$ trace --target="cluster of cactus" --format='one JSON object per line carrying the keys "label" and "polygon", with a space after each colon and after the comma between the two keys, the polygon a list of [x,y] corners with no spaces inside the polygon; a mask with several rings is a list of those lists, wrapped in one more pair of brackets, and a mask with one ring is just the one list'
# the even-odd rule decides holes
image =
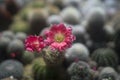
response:
{"label": "cluster of cactus", "polygon": [[1,63],[0,66],[0,80],[4,78],[12,76],[17,79],[20,80],[22,78],[24,69],[22,64],[19,62],[15,60],[10,60],[12,59],[8,60],[7,60]]}
{"label": "cluster of cactus", "polygon": [[[44,58],[39,58],[38,60],[34,62],[32,70],[33,70],[33,75],[35,80],[58,80],[59,78],[58,79],[59,75],[58,72],[59,74],[59,69],[58,68],[60,67],[56,66],[58,67],[54,66],[47,66],[43,59]],[[62,72],[62,74],[63,74],[63,73]]]}
{"label": "cluster of cactus", "polygon": [[104,67],[109,66],[113,67],[117,67],[118,63],[118,57],[116,53],[114,52],[115,51],[109,48],[100,48],[96,50],[95,50],[91,56],[92,60],[96,61],[98,63],[98,67],[101,67],[99,66]]}
{"label": "cluster of cactus", "polygon": [[117,72],[112,68],[110,67],[106,67],[104,68],[103,68],[99,75],[99,79],[97,80],[117,80],[118,74],[117,76]]}
{"label": "cluster of cactus", "polygon": [[31,63],[34,59],[35,57],[33,53],[28,51],[24,51],[23,55],[22,56],[22,60],[23,64],[27,64]]}
{"label": "cluster of cactus", "polygon": [[30,62],[34,59],[34,55],[33,54],[25,53],[23,52],[25,52],[24,43],[25,40],[27,36],[26,33],[20,32],[14,33],[11,31],[8,30],[1,32],[0,41],[0,62],[7,59],[12,59],[10,58],[15,59],[16,59],[23,62],[24,64],[24,61],[26,65],[28,61],[28,64]]}
{"label": "cluster of cactus", "polygon": [[89,65],[85,62],[81,61],[77,62],[72,63],[68,69],[68,72],[71,77],[71,80],[90,80],[91,76],[90,69]]}
{"label": "cluster of cactus", "polygon": [[77,60],[86,61],[86,63],[89,59],[89,52],[86,46],[80,43],[74,43],[71,48],[70,48],[66,51],[65,58],[68,65]]}

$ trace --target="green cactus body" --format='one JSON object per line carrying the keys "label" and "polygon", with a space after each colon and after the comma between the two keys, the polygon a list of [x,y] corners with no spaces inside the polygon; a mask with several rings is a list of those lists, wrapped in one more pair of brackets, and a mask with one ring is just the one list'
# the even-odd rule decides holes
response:
{"label": "green cactus body", "polygon": [[11,31],[3,31],[2,34],[3,37],[7,37],[12,40],[14,37],[14,33]]}
{"label": "green cactus body", "polygon": [[28,51],[24,51],[23,55],[22,56],[22,61],[24,64],[28,64],[32,62],[33,61],[35,57],[33,53]]}
{"label": "green cactus body", "polygon": [[14,40],[9,44],[7,49],[8,55],[8,57],[12,57],[17,59],[20,60],[21,60],[22,55],[24,51],[24,45],[22,41],[17,39]]}
{"label": "green cactus body", "polygon": [[7,77],[13,76],[13,77],[18,79],[19,80],[22,78],[23,74],[23,69],[24,69],[22,64],[19,62],[15,60],[7,60],[3,62],[0,64],[0,80]]}
{"label": "green cactus body", "polygon": [[[35,8],[37,9],[32,9],[29,13],[28,15],[28,19],[30,23],[29,22],[30,26],[30,30],[32,34],[39,34],[39,33],[43,28],[47,26],[47,19],[48,15],[47,11],[46,11],[43,9]],[[39,26],[42,25],[41,27]]]}
{"label": "green cactus body", "polygon": [[[33,75],[35,80],[60,80],[61,76],[60,78],[60,74],[65,74],[63,73],[58,73],[60,72],[59,67],[61,66],[49,66],[45,64],[47,63],[45,63],[43,58],[39,58],[34,62],[33,66],[32,71],[33,69]],[[63,80],[62,78],[61,80]]]}
{"label": "green cactus body", "polygon": [[92,57],[91,55],[92,60],[96,61],[98,63],[98,67],[102,66],[103,67],[109,66],[114,67],[116,67],[118,64],[118,58],[116,54],[112,49],[108,48],[101,48],[96,50],[95,50],[92,55]]}
{"label": "green cactus body", "polygon": [[107,67],[103,68],[104,69],[100,72],[99,76],[99,80],[116,80],[118,75],[117,76],[117,72],[112,68],[110,67]]}
{"label": "green cactus body", "polygon": [[76,25],[80,23],[80,20],[81,16],[76,8],[72,7],[68,7],[64,9],[63,9],[61,13],[61,15],[63,19],[63,21],[64,21],[69,24]]}
{"label": "green cactus body", "polygon": [[43,8],[47,5],[42,1],[35,1],[33,2],[29,4],[28,3],[28,7],[37,8]]}
{"label": "green cactus body", "polygon": [[23,32],[28,33],[30,28],[28,23],[25,22],[21,20],[17,21],[16,21],[10,26],[10,30],[12,30],[14,32]]}
{"label": "green cactus body", "polygon": [[8,37],[0,37],[0,61],[4,59],[6,59],[7,53],[7,49],[8,45],[11,41]]}
{"label": "green cactus body", "polygon": [[77,60],[86,61],[86,63],[89,59],[89,52],[87,48],[87,47],[82,44],[78,43],[74,43],[76,44],[73,44],[73,46],[67,50],[65,56],[67,63],[67,64],[71,64],[73,62]]}
{"label": "green cactus body", "polygon": [[78,61],[80,62],[75,62],[71,64],[71,65],[68,69],[68,73],[70,74],[71,78],[71,80],[90,80],[91,77],[90,68],[88,64],[82,61]]}
{"label": "green cactus body", "polygon": [[18,39],[24,42],[27,36],[28,35],[22,32],[18,32],[17,34],[16,32],[15,39]]}
{"label": "green cactus body", "polygon": [[76,40],[73,42],[75,43],[79,42],[77,43],[81,42],[79,43],[85,43],[86,41],[86,37],[85,39],[86,35],[86,31],[84,27],[80,25],[75,25],[77,26],[72,27],[72,33],[76,36]]}

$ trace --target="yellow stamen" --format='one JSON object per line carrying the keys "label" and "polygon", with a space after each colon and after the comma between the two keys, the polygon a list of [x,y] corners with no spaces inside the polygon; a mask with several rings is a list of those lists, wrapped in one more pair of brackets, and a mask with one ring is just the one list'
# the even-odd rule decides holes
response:
{"label": "yellow stamen", "polygon": [[55,34],[54,38],[56,42],[60,42],[59,43],[63,41],[64,39],[64,34],[60,33],[56,33],[58,34]]}

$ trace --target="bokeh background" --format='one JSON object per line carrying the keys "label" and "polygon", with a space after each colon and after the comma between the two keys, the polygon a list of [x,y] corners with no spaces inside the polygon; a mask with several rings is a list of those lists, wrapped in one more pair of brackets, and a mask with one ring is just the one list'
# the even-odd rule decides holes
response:
{"label": "bokeh background", "polygon": [[[56,24],[63,23],[72,27],[73,33],[76,37],[76,39],[73,44],[71,48],[66,51],[66,56],[65,60],[63,64],[65,71],[75,60],[75,59],[86,62],[91,68],[92,72],[91,71],[93,78],[88,80],[120,80],[120,46],[120,0],[0,0],[0,80],[4,78],[10,78],[11,76],[19,80],[48,80],[46,79],[41,79],[35,76],[33,78],[33,74],[36,75],[40,73],[33,73],[32,71],[32,67],[34,63],[34,61],[39,61],[38,56],[41,56],[38,54],[25,51],[24,46],[24,41],[28,35],[40,35],[44,36],[45,31],[49,29],[52,24]],[[110,79],[103,79],[104,68],[106,68],[107,67],[112,67],[109,69],[107,69],[108,73],[114,77]],[[60,79],[63,80],[73,80],[71,79]],[[72,79],[75,80],[82,80],[80,79]],[[87,80],[89,79],[85,79],[83,80]]]}

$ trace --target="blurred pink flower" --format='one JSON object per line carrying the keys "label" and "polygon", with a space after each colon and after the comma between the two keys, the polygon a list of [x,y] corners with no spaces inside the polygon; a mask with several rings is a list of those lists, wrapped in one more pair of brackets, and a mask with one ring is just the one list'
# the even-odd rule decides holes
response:
{"label": "blurred pink flower", "polygon": [[26,38],[25,42],[25,46],[26,50],[31,51],[35,51],[40,52],[45,46],[44,40],[43,40],[42,36],[34,36],[30,35],[32,36],[28,36],[28,38]]}
{"label": "blurred pink flower", "polygon": [[56,25],[52,25],[49,31],[47,31],[46,36],[47,39],[45,40],[48,45],[49,45],[51,49],[56,50],[56,49],[61,52],[62,51],[63,51],[71,46],[73,41],[75,40],[75,36],[73,34],[72,36],[72,31],[71,27],[67,27],[67,26],[63,24],[60,24]]}

